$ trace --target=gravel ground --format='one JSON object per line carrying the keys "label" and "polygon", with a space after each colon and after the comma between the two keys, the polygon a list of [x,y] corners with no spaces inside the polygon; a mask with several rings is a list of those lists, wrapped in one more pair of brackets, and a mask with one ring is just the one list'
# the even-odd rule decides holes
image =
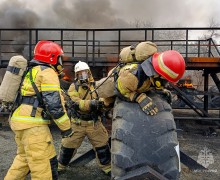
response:
{"label": "gravel ground", "polygon": [[[207,166],[207,170],[202,170],[196,169],[192,171],[185,165],[181,164],[182,170],[181,176],[181,180],[201,179],[206,180],[212,179],[213,180],[220,180],[220,136],[210,136],[208,135],[204,136],[204,132],[207,132],[207,129],[211,127],[216,129],[216,133],[220,135],[220,129],[216,125],[210,124],[200,124],[196,122],[192,121],[183,121],[178,123],[178,137],[180,144],[180,148],[184,153],[188,155],[196,161],[198,160],[203,161],[204,165]],[[0,153],[1,151],[0,160],[0,180],[3,179],[15,156],[16,152],[16,145],[14,141],[14,135],[8,126],[3,124],[3,126],[0,130]],[[68,167],[67,171],[59,176],[59,179],[64,180],[68,179],[101,180],[110,180],[110,177],[107,176],[99,169],[95,160],[93,160],[85,165],[76,165]],[[51,131],[53,135],[55,143],[55,146],[58,151],[60,144],[61,139],[58,128],[52,126]],[[76,157],[80,156],[85,152],[91,149],[91,145],[86,138],[83,143],[77,152]],[[184,114],[188,114],[190,112],[181,110],[173,113],[178,113],[178,115]],[[30,180],[30,177],[26,178]]]}
{"label": "gravel ground", "polygon": [[[14,134],[8,126],[2,126],[4,127],[0,129],[0,153],[1,151],[0,160],[0,180],[2,180],[6,174],[10,166],[11,165],[16,154],[16,144],[14,140]],[[94,179],[99,180],[108,180],[111,178],[110,177],[104,174],[99,168],[97,164],[95,159],[83,166],[80,166],[68,167],[66,172],[61,174],[60,173],[59,178],[60,180],[75,179],[79,179],[90,180]],[[58,153],[60,145],[61,139],[61,137],[59,131],[56,127],[52,126],[51,130],[54,140],[55,146]],[[80,148],[79,148],[75,157],[76,158],[83,154],[92,148],[91,144],[89,143],[88,139],[85,139]],[[30,177],[26,178],[30,180]]]}

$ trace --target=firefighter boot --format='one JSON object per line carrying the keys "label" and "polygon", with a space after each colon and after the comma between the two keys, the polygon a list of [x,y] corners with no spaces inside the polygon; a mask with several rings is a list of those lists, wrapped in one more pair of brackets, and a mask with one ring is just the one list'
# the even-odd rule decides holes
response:
{"label": "firefighter boot", "polygon": [[75,154],[76,153],[76,149],[74,148],[67,148],[63,146],[61,146],[58,158],[58,172],[64,171],[72,158]]}
{"label": "firefighter boot", "polygon": [[65,171],[67,166],[61,165],[63,164],[58,163],[58,169],[57,169],[60,174],[62,172]]}
{"label": "firefighter boot", "polygon": [[99,165],[103,172],[106,174],[110,175],[111,171],[111,157],[109,145],[105,145],[105,146],[95,148],[99,162]]}

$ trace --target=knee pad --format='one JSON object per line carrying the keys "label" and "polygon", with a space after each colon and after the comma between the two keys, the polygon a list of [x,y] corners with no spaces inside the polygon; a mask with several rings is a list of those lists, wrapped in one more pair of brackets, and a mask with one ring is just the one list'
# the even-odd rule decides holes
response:
{"label": "knee pad", "polygon": [[67,166],[69,163],[74,154],[75,150],[75,148],[66,148],[62,146],[61,147],[58,158],[59,163],[65,166]]}
{"label": "knee pad", "polygon": [[110,163],[111,162],[111,158],[110,149],[108,145],[106,145],[104,146],[95,148],[97,155],[101,165],[105,165]]}

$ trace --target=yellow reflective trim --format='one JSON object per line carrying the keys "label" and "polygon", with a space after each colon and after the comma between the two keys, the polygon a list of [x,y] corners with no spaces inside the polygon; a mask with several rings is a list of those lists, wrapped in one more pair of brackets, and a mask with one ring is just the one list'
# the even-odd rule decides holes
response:
{"label": "yellow reflective trim", "polygon": [[103,171],[107,174],[111,171],[111,167],[107,169],[103,169]]}
{"label": "yellow reflective trim", "polygon": [[22,122],[34,124],[49,124],[50,122],[50,120],[45,120],[41,117],[35,117],[27,116],[23,116],[19,115],[19,114],[21,110],[21,106],[19,106],[15,111],[12,116],[11,119],[11,121]]}
{"label": "yellow reflective trim", "polygon": [[54,120],[57,125],[59,125],[65,122],[65,121],[69,120],[69,118],[66,113],[61,117],[62,118],[56,119]]}
{"label": "yellow reflective trim", "polygon": [[130,98],[129,95],[130,97],[129,92],[130,91],[125,91],[127,90],[123,88],[122,85],[122,84],[118,78],[118,83],[117,84],[118,86],[117,87],[121,94],[127,98]]}
{"label": "yellow reflective trim", "polygon": [[50,84],[41,84],[41,90],[44,91],[60,91],[60,87],[58,85]]}
{"label": "yellow reflective trim", "polygon": [[[25,77],[22,85],[21,92],[22,95],[25,96],[27,92],[30,92],[30,88],[32,88],[32,87],[30,79],[30,72],[28,72]],[[32,71],[33,81],[35,81],[36,76],[38,72],[39,71],[35,68],[33,68]]]}
{"label": "yellow reflective trim", "polygon": [[164,72],[169,76],[174,79],[179,75],[180,74],[178,74],[173,71],[168,67],[164,64],[163,57],[162,58],[163,54],[163,53],[159,55],[158,60],[158,64],[160,68],[160,70],[161,68],[163,72]]}
{"label": "yellow reflective trim", "polygon": [[45,120],[40,117],[36,117],[22,116],[12,116],[11,121],[20,122],[22,122],[34,124],[49,124],[50,122],[50,120]]}
{"label": "yellow reflective trim", "polygon": [[107,174],[111,171],[111,164],[107,165],[106,165],[102,167],[101,167],[103,171]]}
{"label": "yellow reflective trim", "polygon": [[118,79],[118,87],[117,87],[121,94],[125,95],[128,91],[127,92],[124,88],[123,90],[122,83],[121,84],[120,79]]}
{"label": "yellow reflective trim", "polygon": [[122,72],[124,70],[131,70],[137,68],[138,64],[128,64],[121,68]]}

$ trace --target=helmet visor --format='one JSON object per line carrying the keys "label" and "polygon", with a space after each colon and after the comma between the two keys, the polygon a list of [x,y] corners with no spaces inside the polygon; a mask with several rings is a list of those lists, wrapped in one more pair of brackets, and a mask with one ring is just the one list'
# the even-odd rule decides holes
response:
{"label": "helmet visor", "polygon": [[78,79],[83,81],[88,79],[89,75],[88,77],[88,72],[85,70],[77,72]]}
{"label": "helmet visor", "polygon": [[63,55],[60,55],[59,57],[58,55],[57,64],[63,65]]}
{"label": "helmet visor", "polygon": [[145,74],[149,77],[156,75],[157,75],[157,73],[154,69],[152,63],[152,58],[151,57],[147,59],[142,63],[141,62],[141,66]]}

